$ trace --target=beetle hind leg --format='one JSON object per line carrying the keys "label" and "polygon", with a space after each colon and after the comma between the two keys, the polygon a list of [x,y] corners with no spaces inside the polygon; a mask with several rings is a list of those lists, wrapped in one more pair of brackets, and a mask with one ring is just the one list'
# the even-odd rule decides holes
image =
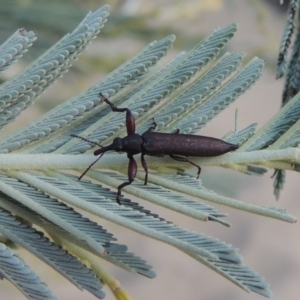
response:
{"label": "beetle hind leg", "polygon": [[181,162],[187,162],[198,168],[197,176],[197,180],[199,178],[201,171],[201,167],[193,162],[189,160],[185,157],[175,155],[171,154],[169,154],[170,157],[175,160]]}
{"label": "beetle hind leg", "polygon": [[155,121],[154,116],[152,119],[152,125],[148,128],[146,132],[150,132],[154,131],[157,127],[157,123]]}

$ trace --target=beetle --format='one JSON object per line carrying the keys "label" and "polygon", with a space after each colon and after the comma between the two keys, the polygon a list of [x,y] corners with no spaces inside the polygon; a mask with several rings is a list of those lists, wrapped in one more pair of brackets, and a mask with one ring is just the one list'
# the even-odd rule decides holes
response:
{"label": "beetle", "polygon": [[[145,172],[145,177],[144,184],[147,185],[148,175],[148,168],[145,159],[145,155],[152,156],[168,156],[177,161],[183,162],[187,162],[198,168],[197,177],[198,179],[201,171],[200,166],[186,158],[190,156],[195,157],[203,157],[218,156],[237,149],[238,145],[232,144],[216,138],[197,135],[181,134],[179,129],[169,133],[153,132],[157,126],[154,120],[152,126],[145,132],[142,135],[135,133],[135,120],[131,111],[129,108],[120,108],[116,106],[111,102],[101,93],[99,95],[110,107],[113,112],[126,112],[126,122],[127,136],[122,138],[116,137],[110,145],[103,147],[93,152],[95,156],[101,155],[83,173],[78,180],[80,180],[88,171],[103,155],[106,151],[126,152],[129,160],[128,169],[128,181],[119,185],[116,200],[118,204],[121,204],[120,200],[121,196],[121,189],[126,186],[131,184],[135,179],[137,171],[137,164],[133,156],[137,154],[141,153],[141,162]],[[71,136],[90,142],[91,141],[76,135]]]}

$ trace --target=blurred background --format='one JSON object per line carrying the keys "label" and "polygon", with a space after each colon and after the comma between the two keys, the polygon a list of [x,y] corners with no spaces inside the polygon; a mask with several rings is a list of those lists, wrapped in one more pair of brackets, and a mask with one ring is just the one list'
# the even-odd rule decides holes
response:
{"label": "blurred background", "polygon": [[[282,7],[277,0],[264,1],[258,0],[156,0],[74,1],[18,0],[8,1],[0,0],[0,41],[2,42],[20,27],[36,31],[38,39],[20,62],[1,75],[0,80],[5,81],[15,75],[68,32],[73,30],[83,18],[89,10],[94,10],[105,4],[111,4],[110,16],[106,25],[99,36],[63,78],[41,96],[31,108],[22,113],[17,123],[6,128],[4,134],[35,119],[37,116],[87,88],[139,51],[153,40],[160,39],[172,33],[176,34],[177,38],[172,49],[160,65],[170,60],[181,51],[188,51],[205,36],[218,27],[222,27],[234,22],[239,24],[239,30],[227,47],[226,51],[241,51],[247,53],[245,63],[256,55],[265,60],[266,64],[264,75],[252,89],[242,96],[204,129],[201,134],[220,137],[234,128],[234,117],[235,109],[239,109],[239,129],[243,128],[254,122],[260,127],[270,119],[280,108],[283,80],[274,80],[279,46],[286,19],[286,12],[288,1]],[[244,258],[244,263],[265,277],[273,292],[273,300],[285,299],[294,300],[299,299],[300,287],[300,258],[299,223],[291,224],[238,211],[225,207],[217,207],[230,215],[226,218],[233,226],[229,229],[218,224],[196,221],[142,201],[141,204],[167,219],[185,228],[210,235],[235,246]],[[174,248],[142,236],[103,220],[97,221],[115,235],[121,243],[127,244],[131,251],[147,260],[154,268],[157,274],[156,278],[152,280],[128,273],[104,262],[103,265],[117,278],[133,299],[168,299],[255,300],[264,298],[254,293],[248,294],[217,274]],[[284,189],[278,203],[273,194],[272,170],[262,177],[248,176],[217,168],[203,168],[201,179],[206,187],[222,194],[253,204],[286,208],[293,216],[300,217],[300,195],[299,175],[288,172]],[[92,295],[78,290],[58,274],[24,250],[20,249],[16,252],[46,281],[58,299],[96,299]],[[0,299],[25,299],[8,281],[0,281]],[[109,290],[105,287],[106,299],[114,299]]]}

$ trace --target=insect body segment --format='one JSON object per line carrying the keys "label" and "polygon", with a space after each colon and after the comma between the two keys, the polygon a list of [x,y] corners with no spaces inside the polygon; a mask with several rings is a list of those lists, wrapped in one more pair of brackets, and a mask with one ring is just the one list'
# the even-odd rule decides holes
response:
{"label": "insect body segment", "polygon": [[144,147],[146,154],[151,155],[172,155],[170,154],[187,156],[202,157],[217,156],[228,152],[234,150],[238,148],[238,146],[226,142],[222,140],[210,137],[196,135],[180,134],[178,130],[172,133],[146,132],[142,134],[142,136],[145,142]]}
{"label": "insect body segment", "polygon": [[155,120],[153,121],[153,125],[145,132],[141,135],[135,133],[135,121],[131,111],[127,108],[118,108],[112,103],[100,92],[100,97],[109,105],[114,112],[126,112],[126,121],[127,135],[123,138],[118,137],[114,139],[112,144],[108,146],[100,148],[94,152],[94,155],[102,155],[80,176],[79,180],[85,174],[95,162],[99,160],[104,153],[108,151],[126,152],[129,160],[128,171],[128,181],[119,185],[116,200],[120,205],[121,191],[122,188],[132,183],[137,173],[137,165],[133,155],[141,153],[141,162],[146,174],[145,175],[145,185],[147,184],[148,174],[148,168],[144,155],[155,156],[163,156],[167,155],[176,161],[187,162],[198,168],[198,178],[202,169],[198,165],[186,158],[188,156],[197,157],[216,156],[221,155],[230,151],[236,150],[238,146],[215,138],[203,136],[180,134],[178,129],[171,133],[165,133],[153,132],[156,126]]}

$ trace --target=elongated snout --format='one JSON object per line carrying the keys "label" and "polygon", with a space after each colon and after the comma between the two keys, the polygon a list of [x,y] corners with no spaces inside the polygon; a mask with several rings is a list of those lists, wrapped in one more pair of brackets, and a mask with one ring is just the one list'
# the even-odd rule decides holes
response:
{"label": "elongated snout", "polygon": [[94,155],[97,156],[104,153],[108,151],[114,150],[113,144],[106,146],[101,148],[94,151]]}

